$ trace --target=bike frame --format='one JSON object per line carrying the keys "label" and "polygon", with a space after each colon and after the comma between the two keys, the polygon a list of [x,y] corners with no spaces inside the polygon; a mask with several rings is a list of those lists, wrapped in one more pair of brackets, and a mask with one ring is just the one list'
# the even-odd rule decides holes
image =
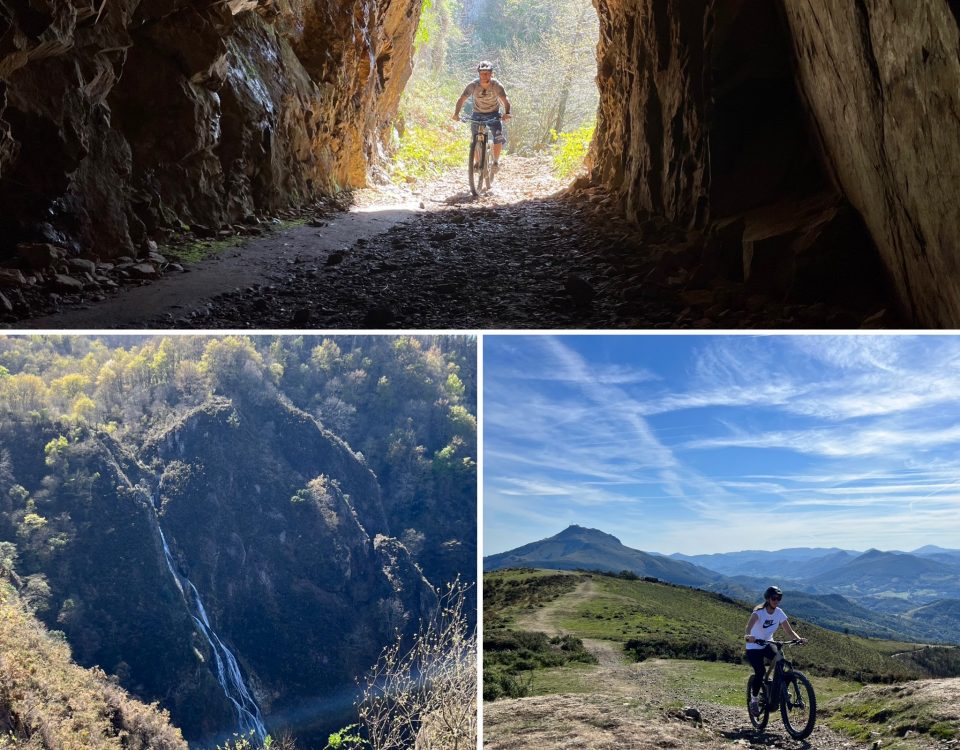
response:
{"label": "bike frame", "polygon": [[478,126],[477,131],[474,137],[475,142],[479,144],[484,153],[481,159],[484,164],[486,159],[486,150],[490,133],[488,127],[485,123],[474,121],[471,122],[477,122]]}
{"label": "bike frame", "polygon": [[781,649],[774,645],[777,653],[768,668],[765,675],[765,681],[768,681],[770,685],[770,694],[769,698],[771,705],[779,705],[781,688],[783,683],[783,667],[785,658]]}
{"label": "bike frame", "polygon": [[763,645],[769,645],[773,647],[775,651],[775,655],[766,671],[764,680],[769,684],[769,704],[777,707],[780,703],[782,690],[785,683],[785,671],[793,668],[792,664],[784,655],[782,646],[784,644],[773,641],[765,641]]}
{"label": "bike frame", "polygon": [[[470,153],[472,161],[477,147],[481,150],[479,162],[471,161],[471,189],[476,195],[483,187],[485,181],[487,190],[491,187],[493,176],[491,172],[490,161],[492,157],[490,145],[492,132],[490,128],[490,120],[479,120],[472,117],[461,117],[462,121],[471,123],[472,136]],[[473,175],[474,165],[479,167],[475,185]]]}

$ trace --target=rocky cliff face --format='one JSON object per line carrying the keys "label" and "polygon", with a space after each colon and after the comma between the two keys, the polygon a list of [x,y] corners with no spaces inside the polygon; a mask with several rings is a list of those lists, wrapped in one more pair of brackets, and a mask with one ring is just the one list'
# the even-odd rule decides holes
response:
{"label": "rocky cliff face", "polygon": [[798,61],[799,79],[824,144],[827,158],[845,195],[864,218],[907,309],[923,324],[956,327],[960,322],[960,207],[956,198],[960,185],[960,39],[958,31],[959,4],[954,0],[920,0],[889,2],[866,0],[838,4],[827,0],[786,0],[786,8]]}
{"label": "rocky cliff face", "polygon": [[217,227],[364,182],[367,163],[380,147],[410,70],[413,38],[419,16],[420,0],[346,2],[339,0],[120,0],[116,2],[0,0],[0,258],[12,256],[18,243],[45,242],[68,248],[72,253],[107,258],[137,254],[149,233],[181,223]]}
{"label": "rocky cliff face", "polygon": [[614,192],[631,218],[660,213],[681,224],[710,233],[704,259],[729,275],[752,281],[764,290],[803,299],[812,287],[829,292],[839,275],[884,275],[892,281],[907,313],[926,325],[956,325],[960,318],[960,273],[956,232],[960,210],[951,198],[960,187],[956,143],[960,142],[960,69],[956,4],[941,0],[901,3],[857,2],[838,4],[817,0],[691,0],[597,0],[602,32],[598,49],[598,82],[601,94],[592,178]]}
{"label": "rocky cliff face", "polygon": [[161,523],[172,537],[178,562],[204,595],[207,608],[215,616],[256,678],[266,711],[278,710],[291,696],[318,695],[348,683],[374,660],[395,631],[415,628],[419,616],[429,610],[435,596],[403,548],[386,538],[387,526],[375,477],[341,442],[322,432],[308,415],[275,403],[257,404],[222,399],[203,406],[145,449],[145,457],[159,459],[164,467],[160,483]]}

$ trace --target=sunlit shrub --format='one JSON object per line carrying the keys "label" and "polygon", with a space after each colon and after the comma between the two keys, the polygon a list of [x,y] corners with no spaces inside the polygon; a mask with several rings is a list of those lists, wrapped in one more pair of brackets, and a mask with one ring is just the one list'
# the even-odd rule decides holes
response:
{"label": "sunlit shrub", "polygon": [[553,159],[553,170],[558,177],[564,179],[569,178],[581,169],[587,156],[595,132],[595,123],[591,123],[571,132],[559,133],[552,130],[551,134],[554,142],[551,148]]}

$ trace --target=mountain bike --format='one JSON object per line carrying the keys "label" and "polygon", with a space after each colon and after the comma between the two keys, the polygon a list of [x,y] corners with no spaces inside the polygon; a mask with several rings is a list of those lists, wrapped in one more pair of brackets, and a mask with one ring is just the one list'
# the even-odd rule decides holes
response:
{"label": "mountain bike", "polygon": [[784,656],[782,647],[802,643],[798,640],[784,641],[768,641],[757,639],[756,644],[773,646],[776,654],[767,670],[758,698],[759,712],[755,715],[749,711],[749,706],[755,675],[751,675],[747,683],[747,701],[751,724],[759,731],[763,730],[768,723],[770,711],[779,706],[784,726],[787,732],[792,738],[800,740],[809,736],[813,731],[816,719],[816,699],[811,683],[805,675],[794,669],[791,663]]}
{"label": "mountain bike", "polygon": [[477,123],[478,126],[474,130],[469,150],[468,169],[470,188],[473,195],[478,195],[481,191],[490,189],[494,178],[492,151],[492,133],[488,126],[488,121],[481,120],[471,117],[460,117],[463,122]]}

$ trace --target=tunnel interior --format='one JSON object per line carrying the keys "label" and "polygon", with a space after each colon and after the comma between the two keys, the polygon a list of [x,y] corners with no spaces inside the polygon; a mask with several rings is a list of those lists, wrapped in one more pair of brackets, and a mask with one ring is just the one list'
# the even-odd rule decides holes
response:
{"label": "tunnel interior", "polygon": [[[954,0],[922,0],[925,13],[906,23],[894,8],[840,7],[813,0],[809,7],[766,0],[596,0],[601,29],[597,52],[600,101],[590,180],[613,197],[631,220],[654,214],[706,235],[705,260],[727,275],[779,296],[803,299],[848,293],[838,278],[894,279],[898,299],[930,299],[918,292],[952,280],[943,311],[926,304],[928,323],[960,304],[950,252],[931,252],[931,242],[957,244],[945,231],[951,210],[924,213],[921,198],[951,192],[952,155],[916,144],[949,142],[955,129],[960,73]],[[40,7],[29,0],[1,0],[0,10],[0,263],[31,273],[63,258],[134,259],[148,253],[152,239],[185,226],[211,231],[361,185],[385,146],[404,86],[409,78],[422,0],[183,2],[176,0],[86,0]]]}

